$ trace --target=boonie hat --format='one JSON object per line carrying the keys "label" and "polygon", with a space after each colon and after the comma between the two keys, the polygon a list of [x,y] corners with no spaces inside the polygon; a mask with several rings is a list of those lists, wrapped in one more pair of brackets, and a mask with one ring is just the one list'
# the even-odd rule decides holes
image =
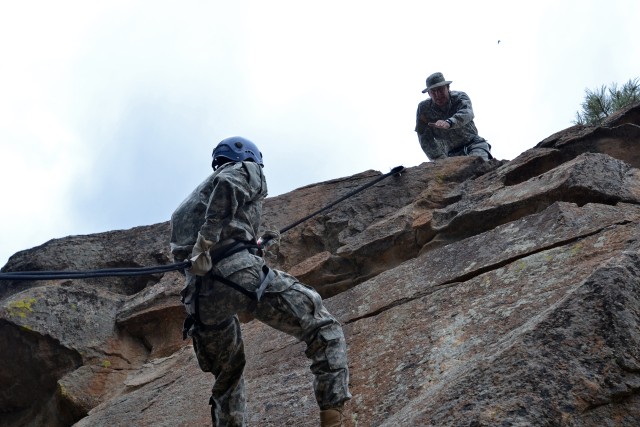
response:
{"label": "boonie hat", "polygon": [[440,72],[436,72],[427,77],[426,82],[426,88],[421,92],[424,93],[434,88],[450,84],[453,81],[446,81],[442,73]]}

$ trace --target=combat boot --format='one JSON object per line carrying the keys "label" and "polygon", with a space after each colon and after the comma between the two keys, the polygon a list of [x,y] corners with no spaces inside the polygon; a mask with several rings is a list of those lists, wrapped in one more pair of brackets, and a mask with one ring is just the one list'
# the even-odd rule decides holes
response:
{"label": "combat boot", "polygon": [[342,420],[342,408],[330,408],[332,409],[321,410],[320,413],[321,427],[343,427]]}

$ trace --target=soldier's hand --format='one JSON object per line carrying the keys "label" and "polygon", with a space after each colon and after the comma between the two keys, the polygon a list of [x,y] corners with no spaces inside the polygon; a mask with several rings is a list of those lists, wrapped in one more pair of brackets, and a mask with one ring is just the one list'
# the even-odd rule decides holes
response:
{"label": "soldier's hand", "polygon": [[435,122],[436,123],[432,122],[428,123],[429,126],[442,129],[448,129],[451,127],[449,123],[450,122],[448,122],[444,120],[439,120]]}
{"label": "soldier's hand", "polygon": [[212,268],[212,260],[209,251],[213,245],[213,242],[205,239],[204,236],[198,233],[198,237],[192,251],[190,259],[191,265],[188,270],[192,275],[205,276]]}
{"label": "soldier's hand", "polygon": [[258,246],[261,248],[265,248],[273,244],[279,244],[280,240],[280,235],[279,231],[275,230],[266,230],[258,240]]}

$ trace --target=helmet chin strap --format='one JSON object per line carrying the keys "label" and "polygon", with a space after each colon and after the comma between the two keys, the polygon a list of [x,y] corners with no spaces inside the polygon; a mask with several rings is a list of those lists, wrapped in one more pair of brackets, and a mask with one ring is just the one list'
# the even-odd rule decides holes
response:
{"label": "helmet chin strap", "polygon": [[[248,161],[256,163],[254,159],[252,158],[248,158],[244,160],[237,160],[229,159],[225,157],[220,157],[218,158],[212,162],[212,166],[214,171],[218,169],[220,167],[226,164],[230,163],[234,163],[242,161]],[[216,160],[221,160],[219,159],[225,159],[222,161],[218,161]],[[259,166],[263,167],[265,166],[261,165]]]}
{"label": "helmet chin strap", "polygon": [[224,157],[216,157],[212,163],[212,166],[214,171],[218,169],[220,167],[228,163],[234,163],[237,161]]}

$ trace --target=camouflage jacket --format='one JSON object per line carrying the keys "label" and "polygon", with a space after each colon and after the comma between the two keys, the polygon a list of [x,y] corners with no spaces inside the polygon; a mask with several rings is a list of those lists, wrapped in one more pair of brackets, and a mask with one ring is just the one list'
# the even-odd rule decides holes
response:
{"label": "camouflage jacket", "polygon": [[179,206],[171,216],[171,251],[176,261],[183,261],[189,257],[200,232],[205,239],[215,242],[212,251],[229,239],[247,242],[255,242],[261,219],[263,199],[267,196],[267,184],[261,167],[253,162],[239,162],[224,164],[216,170],[191,193]]}
{"label": "camouflage jacket", "polygon": [[[472,142],[484,141],[484,139],[478,136],[478,132],[473,120],[474,116],[471,100],[465,92],[457,91],[450,91],[450,99],[447,107],[443,112],[430,98],[423,101],[418,105],[415,130],[418,135],[421,147],[430,160],[434,160],[447,157],[448,153],[459,150],[466,145]],[[452,123],[451,129],[439,129],[428,126],[428,123],[449,119]]]}

